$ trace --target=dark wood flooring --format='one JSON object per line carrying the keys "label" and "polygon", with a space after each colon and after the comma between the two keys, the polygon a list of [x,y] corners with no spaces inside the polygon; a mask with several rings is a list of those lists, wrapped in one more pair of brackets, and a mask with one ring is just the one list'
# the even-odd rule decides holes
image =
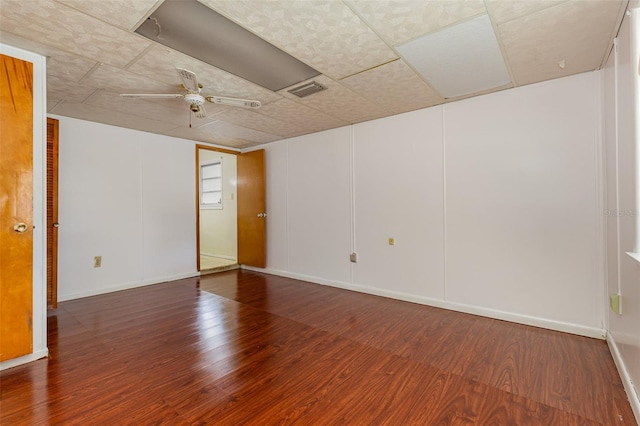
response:
{"label": "dark wood flooring", "polygon": [[254,425],[290,424],[318,425],[632,425],[636,423],[605,341],[577,336],[246,271],[238,270],[60,303],[48,316],[50,358],[0,372],[0,425],[43,424],[121,425],[172,424]]}

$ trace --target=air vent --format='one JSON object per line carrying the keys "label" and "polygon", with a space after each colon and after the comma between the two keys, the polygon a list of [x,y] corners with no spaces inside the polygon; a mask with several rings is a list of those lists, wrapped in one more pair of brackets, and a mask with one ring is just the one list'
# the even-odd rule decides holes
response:
{"label": "air vent", "polygon": [[309,83],[308,83],[292,89],[288,92],[301,98],[306,97],[313,94],[321,91],[326,90],[326,87],[314,81]]}

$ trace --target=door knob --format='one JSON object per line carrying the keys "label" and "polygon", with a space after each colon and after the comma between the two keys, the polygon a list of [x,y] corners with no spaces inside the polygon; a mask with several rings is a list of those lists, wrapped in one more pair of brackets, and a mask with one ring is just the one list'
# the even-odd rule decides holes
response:
{"label": "door knob", "polygon": [[265,213],[259,213],[258,212],[257,217],[262,218],[266,218],[267,216],[267,214]]}
{"label": "door knob", "polygon": [[28,225],[25,223],[19,222],[21,223],[16,223],[13,228],[14,230],[15,231],[19,233],[24,233],[28,229]]}
{"label": "door knob", "polygon": [[59,228],[60,224],[58,223],[53,223],[52,227],[53,226],[55,228]]}

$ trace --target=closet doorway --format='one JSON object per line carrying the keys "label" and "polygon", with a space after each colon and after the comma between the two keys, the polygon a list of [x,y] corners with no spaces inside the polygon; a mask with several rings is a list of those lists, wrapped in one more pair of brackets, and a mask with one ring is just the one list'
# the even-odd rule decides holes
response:
{"label": "closet doorway", "polygon": [[237,157],[235,152],[201,146],[196,149],[198,209],[198,270],[204,273],[238,268],[238,244],[237,231],[238,221],[237,198]]}

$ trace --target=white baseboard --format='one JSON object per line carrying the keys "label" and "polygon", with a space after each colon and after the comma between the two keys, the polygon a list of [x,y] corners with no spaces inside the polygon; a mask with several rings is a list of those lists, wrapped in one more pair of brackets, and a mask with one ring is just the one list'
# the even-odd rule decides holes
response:
{"label": "white baseboard", "polygon": [[145,280],[118,284],[112,286],[88,289],[86,291],[69,294],[59,294],[58,301],[60,302],[109,293],[124,290],[156,284],[164,282],[200,276],[199,272],[190,272],[171,276],[150,278]]}
{"label": "white baseboard", "polygon": [[604,340],[606,336],[606,329],[586,326],[508,312],[477,306],[463,304],[444,300],[419,296],[398,292],[336,281],[279,270],[257,268],[243,265],[243,269],[296,279],[364,293],[396,299],[475,315],[553,330]]}
{"label": "white baseboard", "polygon": [[44,350],[37,351],[33,353],[13,359],[1,362],[0,365],[0,371],[22,365],[31,362],[44,358],[48,357],[48,349],[42,349]]}
{"label": "white baseboard", "polygon": [[635,417],[636,422],[640,425],[640,396],[638,393],[640,390],[636,389],[615,341],[609,333],[606,339],[611,353],[621,379]]}

